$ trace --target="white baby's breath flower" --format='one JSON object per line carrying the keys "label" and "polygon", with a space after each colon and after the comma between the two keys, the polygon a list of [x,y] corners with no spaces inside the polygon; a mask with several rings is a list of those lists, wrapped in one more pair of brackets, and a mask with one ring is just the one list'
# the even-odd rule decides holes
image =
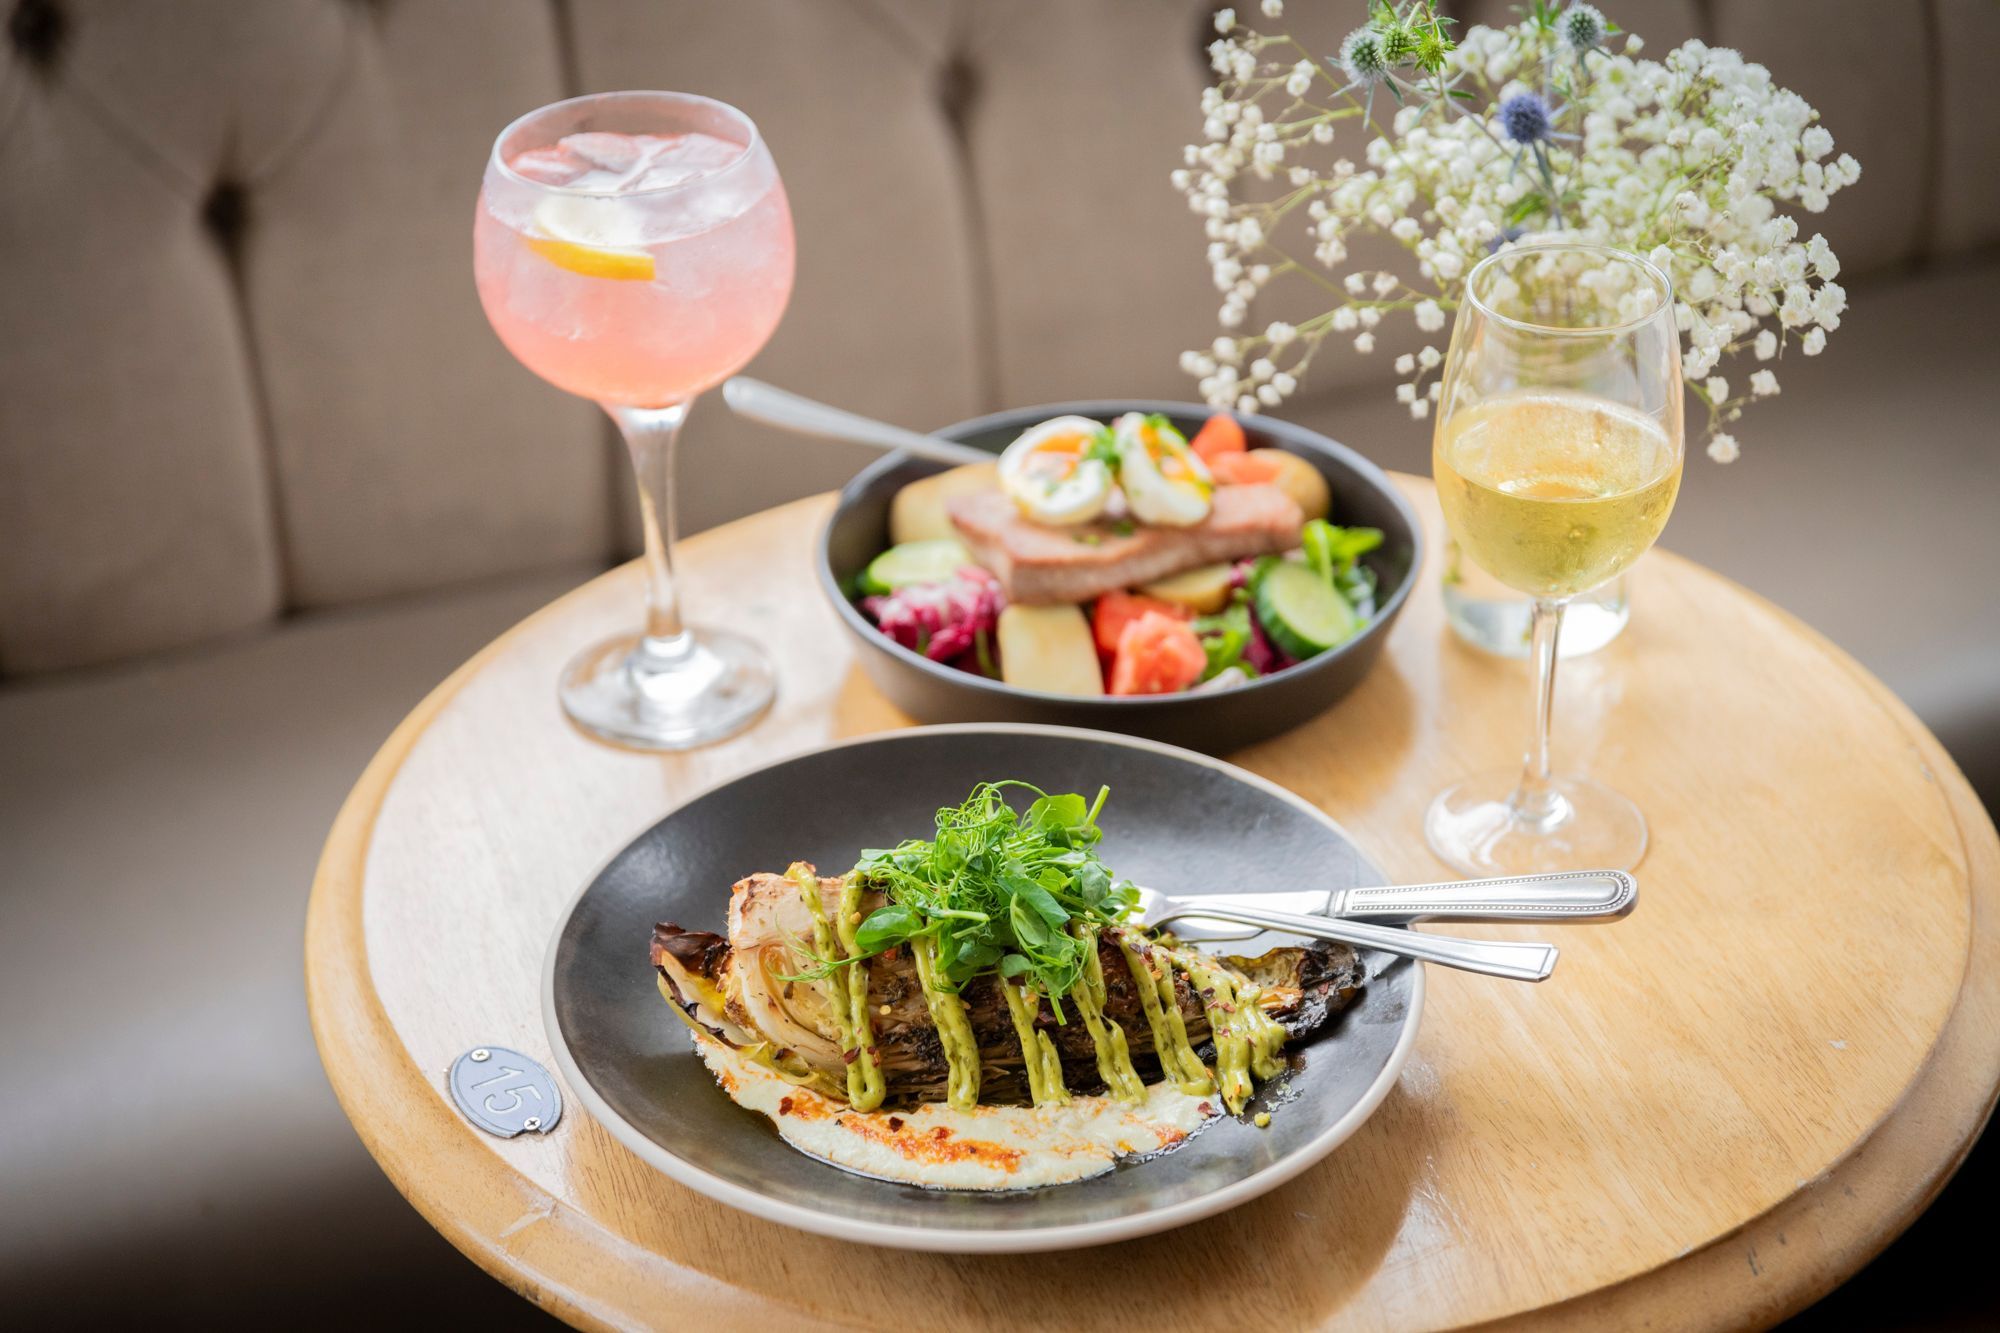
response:
{"label": "white baby's breath flower", "polygon": [[[1683,370],[1707,402],[1711,436],[1777,381],[1766,372],[1736,399],[1719,364],[1733,355],[1775,359],[1788,329],[1806,355],[1819,355],[1847,311],[1838,258],[1820,234],[1802,239],[1797,219],[1825,207],[1861,173],[1851,154],[1839,153],[1810,105],[1735,52],[1694,42],[1649,61],[1636,34],[1616,43],[1596,6],[1573,0],[1554,9],[1548,27],[1526,17],[1504,28],[1468,27],[1445,56],[1443,74],[1470,102],[1439,97],[1392,18],[1379,10],[1324,64],[1305,58],[1290,38],[1252,32],[1225,10],[1207,54],[1217,80],[1199,95],[1203,138],[1186,148],[1172,182],[1202,223],[1223,326],[1234,329],[1296,260],[1322,267],[1351,299],[1315,317],[1306,336],[1289,324],[1268,324],[1251,372],[1237,372],[1243,353],[1195,352],[1181,361],[1211,403],[1287,398],[1326,334],[1339,333],[1365,352],[1389,309],[1408,309],[1419,331],[1439,334],[1476,259],[1507,243],[1565,235],[1641,250],[1673,280]],[[1406,406],[1439,401],[1438,348],[1396,358]],[[1355,234],[1384,234],[1401,243],[1409,259],[1388,269],[1347,270]],[[1499,102],[1532,93],[1543,120],[1516,119],[1501,142],[1491,132]],[[1645,314],[1649,293],[1589,281],[1623,318]],[[1335,117],[1356,116],[1363,151],[1334,158]],[[1306,344],[1291,371],[1275,369],[1280,348]],[[1288,194],[1245,189],[1246,180],[1282,180]],[[1392,111],[1376,93],[1393,77],[1398,96]],[[1322,84],[1330,69],[1350,86],[1329,94]],[[1544,201],[1553,188],[1563,200],[1559,216]],[[1260,3],[1256,12],[1278,18],[1281,5]],[[1715,452],[1735,456],[1732,435]]]}
{"label": "white baby's breath flower", "polygon": [[1283,10],[1283,0],[1261,0],[1260,8],[1263,15],[1267,18],[1278,18],[1282,16]]}
{"label": "white baby's breath flower", "polygon": [[1353,346],[1358,353],[1367,354],[1373,351],[1375,343],[1373,332],[1363,331],[1356,336],[1353,342]]}
{"label": "white baby's breath flower", "polygon": [[1396,386],[1395,394],[1398,401],[1405,404],[1417,401],[1417,388],[1415,384],[1406,382]]}
{"label": "white baby's breath flower", "polygon": [[1759,369],[1750,376],[1751,393],[1755,397],[1776,396],[1781,391],[1773,371]]}
{"label": "white baby's breath flower", "polygon": [[1235,25],[1235,12],[1233,8],[1224,8],[1217,11],[1214,16],[1214,29],[1219,33],[1227,34]]}
{"label": "white baby's breath flower", "polygon": [[1707,445],[1707,454],[1714,462],[1725,464],[1735,461],[1740,455],[1738,443],[1733,435],[1726,433],[1716,433]]}
{"label": "white baby's breath flower", "polygon": [[1409,404],[1410,415],[1414,419],[1421,420],[1427,418],[1430,408],[1430,402],[1422,399]]}

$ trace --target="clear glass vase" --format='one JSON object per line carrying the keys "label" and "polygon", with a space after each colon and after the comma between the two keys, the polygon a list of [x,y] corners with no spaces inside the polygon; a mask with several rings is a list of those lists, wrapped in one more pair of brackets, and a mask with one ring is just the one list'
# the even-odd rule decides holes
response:
{"label": "clear glass vase", "polygon": [[[1465,556],[1455,539],[1447,538],[1441,583],[1447,622],[1460,639],[1475,648],[1500,656],[1525,659],[1531,655],[1533,634],[1533,600],[1492,578]],[[1559,657],[1565,659],[1586,655],[1609,645],[1625,628],[1631,617],[1628,575],[1621,574],[1606,584],[1574,599],[1568,607],[1559,644]]]}

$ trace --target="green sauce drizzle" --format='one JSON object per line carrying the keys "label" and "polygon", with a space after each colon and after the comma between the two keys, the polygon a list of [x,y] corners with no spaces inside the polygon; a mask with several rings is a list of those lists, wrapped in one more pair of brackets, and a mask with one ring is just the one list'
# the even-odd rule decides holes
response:
{"label": "green sauce drizzle", "polygon": [[1199,951],[1159,950],[1185,969],[1202,997],[1216,1047],[1216,1070],[1225,1104],[1233,1114],[1240,1113],[1255,1092],[1252,1077],[1269,1081],[1285,1069],[1280,1053],[1288,1034],[1258,1006],[1259,987],[1245,980],[1239,989],[1235,975]]}
{"label": "green sauce drizzle", "polygon": [[1070,1098],[1064,1083],[1059,1057],[1048,1035],[1034,1029],[1034,1020],[1039,1011],[1040,989],[1033,981],[1018,983],[1003,977],[998,982],[1006,1000],[1023,1055],[1033,1103],[1038,1106],[1067,1104]]}
{"label": "green sauce drizzle", "polygon": [[960,993],[945,984],[940,971],[936,937],[920,936],[910,939],[909,946],[927,1006],[942,1047],[948,1066],[947,1102],[956,1109],[970,1109],[978,1103],[981,1078],[981,1061],[977,1043]]}
{"label": "green sauce drizzle", "polygon": [[1086,945],[1088,951],[1080,983],[1070,994],[1093,1041],[1099,1073],[1111,1095],[1127,1103],[1142,1104],[1147,1096],[1144,1084],[1132,1063],[1124,1030],[1114,1021],[1106,1022],[1103,1011],[1106,1000],[1106,990],[1095,928],[1078,925],[1074,930]]}
{"label": "green sauce drizzle", "polygon": [[[1198,1095],[1213,1091],[1215,1085],[1207,1068],[1200,1062],[1187,1038],[1184,1021],[1180,1013],[1171,968],[1163,950],[1141,951],[1128,932],[1119,932],[1118,943],[1130,971],[1154,1039],[1154,1047],[1166,1078],[1186,1093]],[[1156,970],[1148,953],[1159,953],[1160,967]]]}
{"label": "green sauce drizzle", "polygon": [[788,868],[787,877],[798,887],[812,917],[815,949],[821,959],[856,959],[852,965],[835,968],[826,977],[829,1003],[844,1055],[852,1054],[846,1065],[848,1099],[857,1111],[878,1109],[886,1095],[885,1083],[875,1059],[873,1034],[867,1006],[867,971],[856,946],[855,932],[860,886],[855,876],[845,877],[838,909],[837,934],[842,950],[835,952],[836,926],[830,926],[824,908],[818,878],[812,866],[799,862]]}

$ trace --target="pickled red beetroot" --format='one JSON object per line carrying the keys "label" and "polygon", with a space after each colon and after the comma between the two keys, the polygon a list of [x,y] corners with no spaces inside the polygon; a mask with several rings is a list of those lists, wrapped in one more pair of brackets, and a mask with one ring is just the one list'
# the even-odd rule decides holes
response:
{"label": "pickled red beetroot", "polygon": [[994,633],[1005,599],[998,580],[983,568],[967,565],[945,581],[904,586],[894,593],[863,598],[859,605],[883,633],[905,647],[938,662],[953,663],[975,652],[976,641],[981,632]]}

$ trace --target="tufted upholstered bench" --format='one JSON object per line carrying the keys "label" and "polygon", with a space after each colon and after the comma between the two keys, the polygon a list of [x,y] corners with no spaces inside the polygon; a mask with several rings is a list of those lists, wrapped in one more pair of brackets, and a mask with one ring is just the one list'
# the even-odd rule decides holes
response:
{"label": "tufted upholstered bench", "polygon": [[[1214,332],[1199,231],[1164,181],[1196,123],[1207,5],[1160,0],[0,0],[0,800],[0,1198],[0,1287],[76,1307],[146,1287],[150,1307],[211,1316],[311,1292],[326,1319],[372,1294],[420,1302],[424,1232],[380,1179],[328,1098],[309,1044],[296,970],[304,887],[335,803],[395,719],[481,641],[625,549],[623,470],[596,411],[547,388],[511,361],[483,324],[469,278],[469,225],[483,154],[512,115],[577,90],[680,87],[735,101],[758,119],[787,178],[801,237],[796,301],[755,373],[869,413],[924,427],[1008,404],[1090,395],[1186,396],[1175,356]],[[1883,6],[1868,0],[1651,0],[1608,7],[1660,51],[1690,35],[1745,48],[1815,103],[1867,174],[1824,218],[1853,308],[1825,357],[1786,366],[1785,393],[1744,423],[1745,458],[1727,470],[1696,460],[1667,543],[1748,583],[1838,639],[1909,698],[1993,798],[2000,780],[2000,625],[1990,595],[2000,544],[1990,365],[2000,293],[2000,86],[1982,66],[2000,43],[2000,10],[1978,0]],[[864,455],[756,431],[706,403],[689,427],[684,518],[694,528],[841,482]],[[1394,466],[1424,470],[1427,435],[1391,401],[1388,342],[1372,359],[1327,356],[1291,413]],[[1333,46],[1360,4],[1292,0],[1293,26]],[[1454,5],[1471,22],[1505,5]]]}

